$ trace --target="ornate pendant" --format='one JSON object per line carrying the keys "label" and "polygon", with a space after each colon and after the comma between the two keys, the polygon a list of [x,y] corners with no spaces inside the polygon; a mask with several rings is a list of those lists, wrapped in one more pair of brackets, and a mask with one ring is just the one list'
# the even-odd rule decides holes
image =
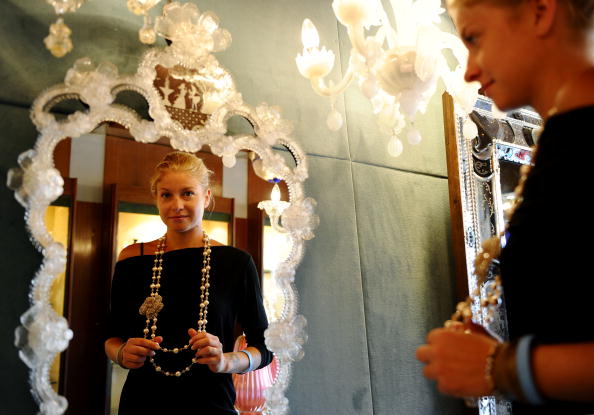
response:
{"label": "ornate pendant", "polygon": [[139,309],[139,313],[146,316],[147,319],[152,319],[156,318],[158,314],[164,306],[163,301],[162,303],[162,298],[158,293],[153,296],[148,296],[143,303]]}

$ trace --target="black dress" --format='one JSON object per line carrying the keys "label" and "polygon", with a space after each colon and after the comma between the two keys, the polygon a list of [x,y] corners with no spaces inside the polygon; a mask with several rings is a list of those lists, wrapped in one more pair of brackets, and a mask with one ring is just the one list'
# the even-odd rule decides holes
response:
{"label": "black dress", "polygon": [[[249,345],[258,349],[262,357],[260,368],[270,363],[272,356],[264,344],[264,331],[268,326],[256,269],[250,254],[235,248],[226,246],[212,246],[207,332],[217,336],[223,345],[223,352],[233,351],[236,322],[243,328]],[[234,409],[235,395],[231,374],[215,374],[205,365],[195,364],[190,371],[179,377],[169,377],[155,371],[148,359],[141,368],[129,371],[120,399],[119,414],[136,414],[148,411],[165,414],[189,413],[211,415],[236,414]],[[189,342],[188,328],[197,328],[203,248],[188,248],[167,252],[163,256],[163,267],[159,293],[163,299],[164,307],[158,315],[157,335],[163,336],[162,348],[181,347]],[[145,317],[139,314],[138,309],[150,292],[154,255],[144,255],[121,260],[116,265],[112,286],[109,337],[123,338],[142,337],[145,326]],[[156,353],[155,362],[171,373],[185,368],[191,361],[194,352],[190,350],[175,354]]]}
{"label": "black dress", "polygon": [[[553,116],[547,121],[539,142],[534,167],[524,185],[523,201],[514,214],[510,222],[507,243],[501,253],[501,270],[511,341],[533,333],[536,343],[546,344],[594,341],[594,273],[592,269],[593,246],[591,239],[594,234],[594,210],[590,202],[593,179],[591,158],[594,154],[594,105]],[[531,406],[514,404],[514,415],[525,414],[594,414],[594,405],[578,405],[550,401],[546,406]]]}

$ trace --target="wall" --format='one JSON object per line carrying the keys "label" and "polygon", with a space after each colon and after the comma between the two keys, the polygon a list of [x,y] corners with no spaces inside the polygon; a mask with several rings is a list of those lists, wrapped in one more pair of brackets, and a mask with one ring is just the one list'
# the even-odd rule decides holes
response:
{"label": "wall", "polygon": [[[263,102],[282,106],[284,117],[295,122],[295,136],[309,156],[310,179],[306,182],[306,193],[317,200],[320,224],[295,277],[301,298],[300,310],[308,320],[309,339],[305,358],[294,366],[294,379],[288,393],[293,414],[415,414],[452,414],[460,411],[458,402],[438,396],[433,385],[422,378],[420,365],[414,359],[415,346],[423,342],[427,330],[441,323],[453,309],[453,280],[449,241],[449,214],[441,103],[438,93],[425,116],[416,123],[425,139],[418,147],[405,146],[404,154],[395,160],[385,153],[387,138],[379,133],[367,102],[353,85],[337,105],[346,118],[345,126],[338,132],[330,132],[324,125],[329,103],[316,95],[295,68],[294,57],[300,50],[300,27],[305,16],[311,18],[317,26],[323,43],[337,53],[337,64],[332,76],[336,81],[347,65],[350,48],[345,30],[336,22],[330,3],[317,0],[290,1],[286,0],[218,1],[197,1],[200,10],[213,10],[233,36],[232,48],[218,55],[221,63],[231,70],[246,102],[254,105]],[[74,52],[60,60],[52,58],[41,43],[53,18],[50,7],[37,0],[5,0],[0,3],[0,32],[4,45],[0,52],[0,172],[4,178],[9,168],[15,166],[18,154],[34,146],[35,131],[28,118],[27,107],[41,90],[60,81],[78,57],[89,56],[96,62],[110,60],[124,72],[132,72],[144,48],[135,38],[142,20],[126,11],[124,1],[109,0],[88,2],[74,15],[67,15],[66,22],[73,30]],[[23,226],[23,210],[8,189],[0,185],[0,228],[4,235],[0,246],[4,295],[10,295],[10,300],[0,302],[2,368],[11,377],[0,382],[3,409],[6,413],[33,414],[35,409],[26,384],[27,371],[11,341],[21,313],[27,308],[28,281],[39,265],[40,257],[29,242]]]}

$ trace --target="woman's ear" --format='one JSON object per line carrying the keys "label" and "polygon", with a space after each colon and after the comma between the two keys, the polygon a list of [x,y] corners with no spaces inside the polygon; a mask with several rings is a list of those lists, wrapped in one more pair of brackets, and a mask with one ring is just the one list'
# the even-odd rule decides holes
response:
{"label": "woman's ear", "polygon": [[545,36],[549,34],[553,28],[558,14],[558,0],[530,0],[528,3],[532,17],[532,21],[535,32],[538,36]]}
{"label": "woman's ear", "polygon": [[205,203],[204,205],[206,209],[210,204],[212,200],[212,193],[210,188],[208,188],[205,193]]}

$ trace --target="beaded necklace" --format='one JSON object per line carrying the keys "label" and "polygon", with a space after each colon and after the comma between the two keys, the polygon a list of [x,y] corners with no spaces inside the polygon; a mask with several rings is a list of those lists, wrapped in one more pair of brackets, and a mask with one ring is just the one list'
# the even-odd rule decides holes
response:
{"label": "beaded necklace", "polygon": [[[158,315],[164,306],[162,298],[159,294],[160,283],[163,266],[163,256],[166,246],[166,234],[158,240],[152,272],[151,293],[145,300],[139,310],[139,314],[146,316],[146,324],[144,330],[144,339],[148,337],[150,323],[151,339],[156,338]],[[203,232],[203,260],[200,301],[200,307],[197,332],[206,332],[207,317],[209,300],[209,293],[210,259],[211,249],[210,240],[206,232]],[[178,377],[188,372],[198,359],[193,357],[190,364],[183,369],[178,371],[172,372],[165,370],[155,362],[154,356],[150,356],[150,361],[156,372],[161,373],[166,376],[174,376]],[[172,353],[176,354],[182,351],[190,349],[189,343],[182,347],[168,348],[161,348],[159,351],[166,353]]]}
{"label": "beaded necklace", "polygon": [[[506,229],[498,234],[487,239],[481,244],[481,249],[476,256],[474,262],[475,273],[477,277],[477,286],[480,287],[486,282],[490,266],[494,259],[498,259],[501,253],[501,240],[509,226],[506,223]],[[485,289],[485,296],[479,302],[481,308],[485,310],[484,317],[486,323],[488,324],[492,322],[498,307],[502,301],[503,287],[500,275],[495,275],[492,284]],[[505,211],[510,219],[517,208],[523,200],[524,184],[532,168],[532,165],[522,165],[520,168],[520,176],[518,184],[514,190],[515,197],[510,207]],[[476,288],[467,299],[456,306],[456,310],[450,320],[463,322],[472,318],[472,305],[475,298],[480,298],[480,289]],[[536,147],[531,147],[533,161],[536,156]]]}

